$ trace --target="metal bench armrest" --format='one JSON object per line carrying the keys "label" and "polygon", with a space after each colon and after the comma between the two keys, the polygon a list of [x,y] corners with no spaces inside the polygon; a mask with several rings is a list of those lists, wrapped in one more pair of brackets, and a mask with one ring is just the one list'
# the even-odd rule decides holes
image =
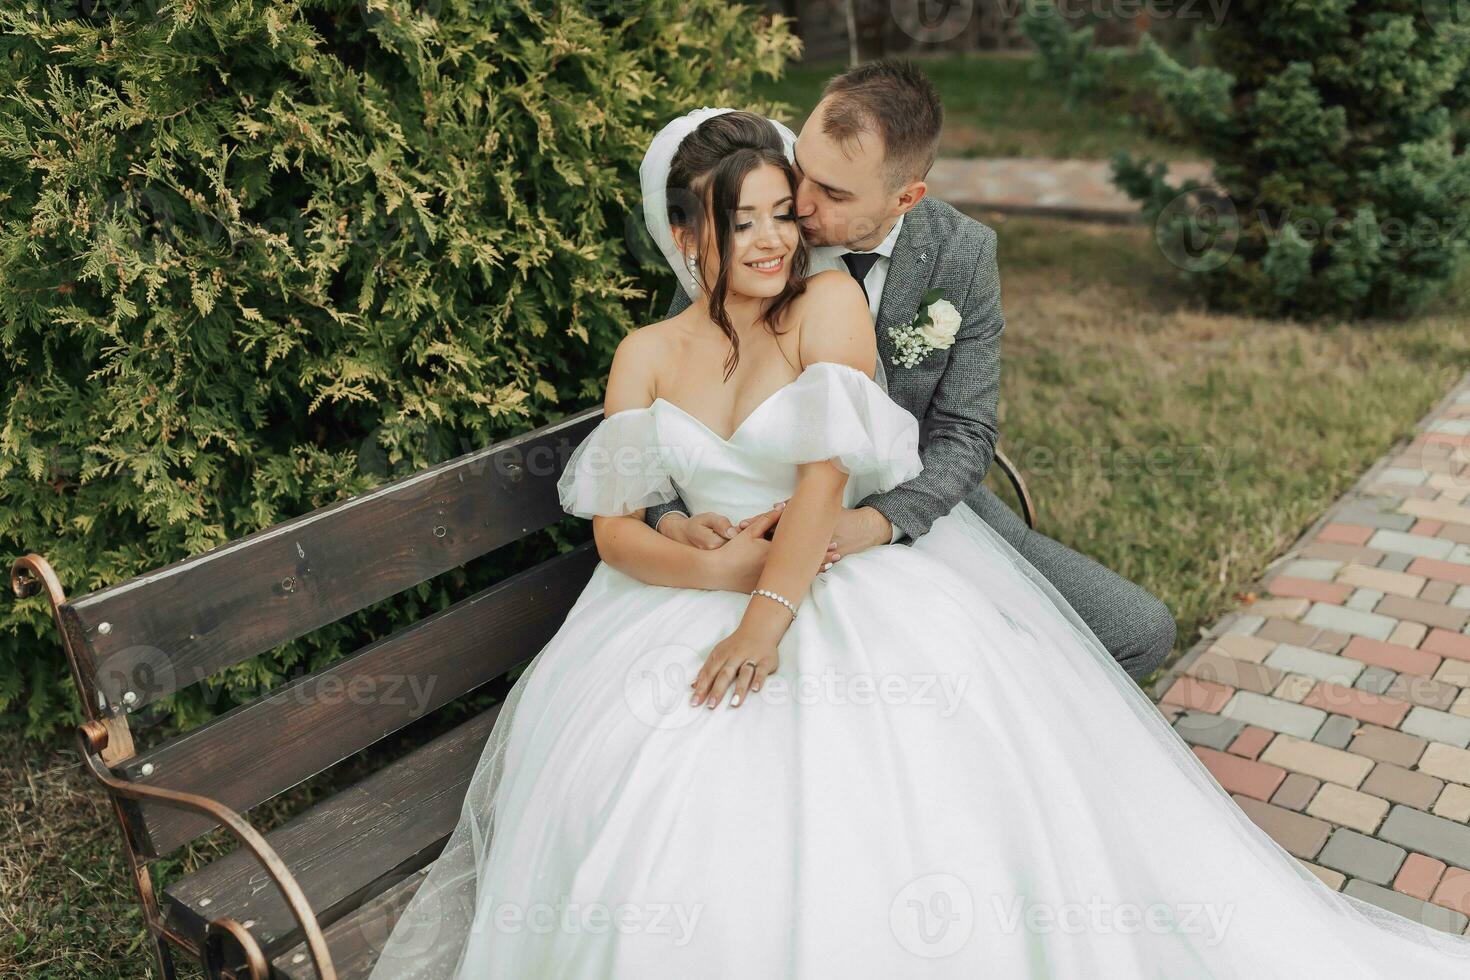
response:
{"label": "metal bench armrest", "polygon": [[1037,521],[1037,512],[1035,503],[1019,471],[1003,452],[997,449],[994,458],[994,465],[998,466],[1014,488],[1022,509],[1022,515],[1028,527],[1035,529]]}
{"label": "metal bench armrest", "polygon": [[294,876],[263,836],[230,807],[204,796],[131,783],[116,778],[101,761],[100,754],[107,744],[108,728],[101,721],[90,721],[79,726],[77,734],[81,757],[94,777],[116,796],[136,800],[147,800],[166,806],[204,813],[231,831],[243,846],[247,847],[276,883],[301,928],[320,980],[337,980],[325,938],[309,903]]}

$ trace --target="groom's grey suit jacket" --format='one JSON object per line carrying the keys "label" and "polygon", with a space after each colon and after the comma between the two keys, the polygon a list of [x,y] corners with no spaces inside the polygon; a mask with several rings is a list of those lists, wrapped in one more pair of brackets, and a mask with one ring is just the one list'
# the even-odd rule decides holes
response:
{"label": "groom's grey suit jacket", "polygon": [[[1000,371],[1000,340],[1004,327],[997,256],[997,235],[990,227],[927,195],[907,213],[891,258],[876,323],[880,368],[876,377],[894,401],[919,419],[922,472],[916,477],[885,492],[870,495],[857,503],[876,508],[911,541],[927,532],[932,523],[974,492],[991,467],[999,435],[997,419]],[[963,322],[950,349],[930,352],[911,368],[896,365],[889,329],[907,324],[919,310],[924,293],[937,288],[959,311]],[[688,511],[680,498],[646,508],[645,521],[653,527],[669,511]],[[679,289],[669,312],[670,317],[690,306],[687,296]]]}

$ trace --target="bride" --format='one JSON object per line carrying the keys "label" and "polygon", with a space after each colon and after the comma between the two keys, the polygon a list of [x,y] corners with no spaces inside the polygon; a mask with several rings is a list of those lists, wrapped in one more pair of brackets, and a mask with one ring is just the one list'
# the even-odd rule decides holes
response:
{"label": "bride", "polygon": [[[858,283],[841,271],[811,275],[795,221],[789,132],[747,112],[699,110],[668,125],[651,146],[642,171],[654,238],[676,242],[708,300],[626,337],[613,358],[602,420],[575,451],[558,486],[565,511],[591,520],[601,561],[561,627],[513,687],[481,759],[450,842],[385,942],[374,980],[421,978],[799,978],[809,980],[1003,977],[1464,977],[1470,969],[1470,942],[1332,890],[1250,822],[1052,585],[963,502],[910,545],[883,545],[823,565],[838,509],[918,474],[918,423],[875,382],[875,331]],[[642,510],[680,494],[692,510],[754,522],[714,553],[669,540],[642,523]],[[766,558],[759,580],[723,591],[680,587],[692,566],[725,548],[760,549]],[[724,146],[706,173],[690,164]]]}

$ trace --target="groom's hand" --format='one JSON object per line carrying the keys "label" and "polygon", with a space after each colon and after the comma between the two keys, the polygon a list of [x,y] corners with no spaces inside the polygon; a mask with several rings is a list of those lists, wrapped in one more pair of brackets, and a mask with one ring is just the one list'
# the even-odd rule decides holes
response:
{"label": "groom's hand", "polygon": [[[893,526],[886,516],[871,506],[864,506],[856,508],[840,508],[831,543],[824,560],[823,571],[843,555],[855,554],[877,545],[890,543],[893,533]],[[778,514],[783,511],[787,501],[782,500],[774,505],[773,510]],[[742,531],[754,518],[741,521],[737,528]]]}
{"label": "groom's hand", "polygon": [[[741,521],[738,529],[731,528],[731,538],[708,555],[707,561],[714,573],[713,580],[719,583],[716,587],[731,591],[748,592],[756,588],[765,567],[772,544],[772,536],[781,514],[780,509],[774,508],[770,510]],[[815,574],[825,571],[837,557],[834,546],[830,546]]]}

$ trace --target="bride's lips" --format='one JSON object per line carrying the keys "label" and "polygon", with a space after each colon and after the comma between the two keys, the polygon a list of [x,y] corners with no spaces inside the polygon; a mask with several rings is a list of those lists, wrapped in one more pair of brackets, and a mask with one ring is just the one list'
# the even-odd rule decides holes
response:
{"label": "bride's lips", "polygon": [[[761,260],[757,260],[760,264],[748,262],[744,264],[753,271],[761,274],[772,275],[778,274],[784,270],[785,256],[781,255]],[[766,267],[762,267],[762,264],[770,264]]]}

